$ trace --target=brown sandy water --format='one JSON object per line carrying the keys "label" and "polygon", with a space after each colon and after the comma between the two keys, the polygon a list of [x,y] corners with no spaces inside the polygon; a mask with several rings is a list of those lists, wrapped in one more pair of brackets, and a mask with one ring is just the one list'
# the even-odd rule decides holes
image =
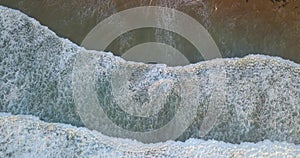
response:
{"label": "brown sandy water", "polygon": [[[63,0],[0,0],[0,5],[18,9],[35,18],[61,36],[68,38],[79,45],[91,29],[104,19],[117,12],[134,7],[151,5],[160,6],[165,6],[179,10],[191,16],[201,23],[209,32],[215,41],[224,57],[241,57],[250,54],[263,54],[279,56],[300,63],[300,0],[232,0],[174,0],[172,1],[160,0]],[[123,50],[122,42],[116,42],[116,45],[110,47],[110,51],[113,51],[116,55],[120,55]],[[167,38],[164,36],[173,36],[166,32],[162,32],[155,38]],[[174,43],[178,44],[185,43],[180,40]],[[142,40],[137,37],[136,40]],[[194,60],[202,60],[198,58]]]}

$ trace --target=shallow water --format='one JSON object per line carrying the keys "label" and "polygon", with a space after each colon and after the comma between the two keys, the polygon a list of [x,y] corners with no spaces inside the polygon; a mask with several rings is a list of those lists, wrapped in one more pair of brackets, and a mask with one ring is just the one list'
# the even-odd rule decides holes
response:
{"label": "shallow water", "polygon": [[[104,19],[117,12],[134,7],[151,5],[172,7],[191,16],[201,23],[209,32],[215,41],[221,52],[223,57],[241,57],[250,54],[263,54],[279,56],[300,63],[300,0],[288,0],[285,2],[272,2],[272,0],[212,0],[177,0],[170,2],[159,0],[132,0],[128,1],[118,0],[58,0],[54,1],[48,0],[1,0],[0,5],[16,8],[37,19],[43,24],[47,26],[61,36],[68,38],[79,45],[91,29]],[[154,30],[157,32],[154,36],[140,37],[134,33],[124,36],[115,42],[108,50],[117,55],[121,55],[128,48],[128,44],[132,46],[136,43],[142,40],[155,41],[163,40],[178,46],[183,48],[189,55],[193,48],[185,45],[183,39],[176,38],[170,32]],[[192,63],[203,60],[203,57],[195,56],[197,57],[187,58]],[[135,40],[128,40],[133,36]],[[166,21],[171,17],[166,16]],[[148,32],[142,32],[143,35]]]}

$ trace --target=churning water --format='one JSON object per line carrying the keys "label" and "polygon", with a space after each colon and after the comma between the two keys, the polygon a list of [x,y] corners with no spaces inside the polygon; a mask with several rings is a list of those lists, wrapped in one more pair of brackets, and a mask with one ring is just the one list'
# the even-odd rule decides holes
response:
{"label": "churning water", "polygon": [[[66,40],[59,38],[46,28],[41,26],[34,20],[16,11],[1,7],[0,21],[1,33],[0,43],[1,59],[0,102],[0,110],[17,114],[30,114],[35,115],[48,122],[58,122],[93,128],[97,126],[102,133],[112,136],[134,138],[146,142],[157,142],[171,139],[184,140],[192,137],[218,140],[235,143],[248,141],[255,142],[266,139],[289,142],[299,144],[299,102],[300,94],[299,65],[292,62],[267,56],[251,56],[241,59],[219,59],[193,64],[183,67],[168,67],[164,65],[129,62],[105,52],[88,51]],[[131,1],[127,2],[115,0],[89,1],[75,0],[68,2],[62,0],[29,2],[24,0],[16,1],[1,0],[0,4],[20,9],[39,20],[63,37],[67,37],[78,44],[82,43],[87,34],[100,22],[113,14],[129,8],[140,6],[165,6],[179,10],[191,16],[204,26],[216,43],[223,57],[238,57],[253,53],[276,55],[299,62],[300,23],[298,1],[262,1],[258,0],[244,1],[228,1],[180,0],[171,2],[161,1]],[[106,49],[125,59],[152,63],[161,62],[172,66],[192,64],[205,59],[197,50],[195,45],[175,32],[149,27],[141,29],[133,29],[113,40]],[[168,11],[163,9],[161,14],[156,14],[157,25],[164,27],[172,25],[178,18],[175,11]],[[163,50],[169,49],[168,54],[157,49],[153,49],[153,42],[158,42]],[[186,30],[191,34],[197,34],[196,30]],[[145,10],[145,14],[150,14],[150,10]],[[154,50],[156,55],[148,55]],[[133,136],[133,132],[141,132]],[[89,108],[92,104],[97,106]]]}

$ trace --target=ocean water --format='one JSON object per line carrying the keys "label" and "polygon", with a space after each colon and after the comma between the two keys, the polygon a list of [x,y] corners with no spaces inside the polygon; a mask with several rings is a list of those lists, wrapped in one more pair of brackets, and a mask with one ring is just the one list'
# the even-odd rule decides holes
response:
{"label": "ocean water", "polygon": [[[183,12],[194,18],[206,28],[218,46],[223,57],[242,57],[248,54],[264,54],[274,56],[278,56],[300,63],[300,1],[294,0],[283,1],[261,0],[230,0],[226,1],[220,0],[177,0],[173,1],[155,0],[131,0],[127,1],[119,0],[74,0],[70,1],[60,0],[53,1],[47,0],[34,1],[18,0],[1,0],[0,5],[7,6],[18,9],[35,18],[61,36],[68,38],[75,43],[80,44],[93,27],[106,18],[120,11],[139,6],[159,6],[173,8]],[[185,39],[179,38],[171,32],[152,28],[147,30],[132,31],[116,39],[106,50],[120,56],[131,47],[143,41],[151,41],[153,42],[162,41],[170,45],[174,45],[185,52],[188,62],[193,63],[204,60],[200,55],[193,56],[194,50],[191,45],[186,44]],[[171,14],[163,14],[164,20],[160,22],[163,25],[171,24],[175,17]],[[127,59],[137,61],[140,59],[137,53]],[[162,59],[168,64],[167,57]],[[188,63],[185,61],[181,60],[183,65]],[[157,62],[149,60],[148,62]]]}

